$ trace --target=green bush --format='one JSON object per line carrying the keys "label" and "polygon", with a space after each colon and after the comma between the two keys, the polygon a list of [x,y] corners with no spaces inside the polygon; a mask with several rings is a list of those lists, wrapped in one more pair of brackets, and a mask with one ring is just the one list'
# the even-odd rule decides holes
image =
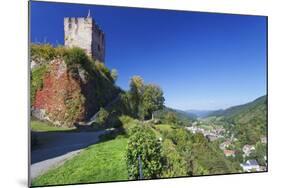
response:
{"label": "green bush", "polygon": [[112,78],[115,83],[118,77],[118,71],[116,69],[112,69],[110,73],[111,74],[111,78]]}
{"label": "green bush", "polygon": [[164,161],[164,165],[162,175],[162,177],[171,177],[186,176],[187,174],[187,166],[186,162],[176,149],[175,145],[173,143],[170,139],[165,139],[163,143],[163,149]]}
{"label": "green bush", "polygon": [[87,72],[91,74],[93,70],[93,68],[91,64],[91,61],[88,56],[84,51],[84,50],[80,48],[74,47],[75,48],[71,48],[67,49],[64,55],[64,60],[68,67],[69,68],[72,70],[76,70],[74,69],[78,67],[76,66],[79,65],[84,68]]}
{"label": "green bush", "polygon": [[110,69],[107,68],[104,63],[100,62],[97,60],[96,60],[94,64],[95,64],[95,68],[103,74],[112,81],[113,81],[113,78],[112,78]]}
{"label": "green bush", "polygon": [[151,119],[152,115],[153,112],[158,110],[163,109],[165,100],[164,98],[162,89],[158,86],[151,84],[147,84],[149,85],[145,85],[143,93],[141,100],[141,116],[145,119]]}
{"label": "green bush", "polygon": [[120,120],[122,124],[122,128],[123,128],[126,135],[128,136],[132,134],[133,134],[134,130],[135,127],[137,126],[141,126],[141,122],[139,120],[131,118],[130,116],[123,115],[119,117]]}
{"label": "green bush", "polygon": [[157,139],[154,133],[148,128],[141,126],[136,126],[133,130],[128,142],[126,155],[127,167],[130,180],[131,179],[136,179],[140,178],[139,169],[139,164],[138,157],[140,157],[142,165],[142,171],[144,179],[157,178],[161,176],[163,158],[161,152],[161,143]]}
{"label": "green bush", "polygon": [[107,122],[109,114],[106,109],[102,108],[100,108],[100,109],[97,116],[96,120],[96,124],[97,123],[100,125],[105,125]]}
{"label": "green bush", "polygon": [[122,126],[122,122],[120,120],[118,116],[115,112],[115,111],[111,112],[110,113],[107,120],[107,126],[110,127],[118,128]]}
{"label": "green bush", "polygon": [[52,47],[52,45],[48,44],[41,45],[37,44],[32,44],[30,50],[31,59],[36,60],[42,60],[49,61],[53,59],[57,56],[55,48]]}
{"label": "green bush", "polygon": [[43,65],[33,69],[31,73],[31,104],[33,104],[37,90],[41,89],[43,86],[43,78],[48,69],[47,66],[48,65]]}

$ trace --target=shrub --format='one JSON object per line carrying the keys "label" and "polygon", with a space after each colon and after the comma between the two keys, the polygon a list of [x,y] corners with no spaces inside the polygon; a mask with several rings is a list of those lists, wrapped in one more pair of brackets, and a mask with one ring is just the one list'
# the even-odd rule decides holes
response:
{"label": "shrub", "polygon": [[37,89],[38,90],[42,88],[43,86],[43,78],[48,69],[47,66],[48,65],[43,65],[41,66],[40,66],[32,70],[31,75],[31,105],[33,104],[35,97]]}
{"label": "shrub", "polygon": [[127,135],[128,136],[134,133],[134,131],[133,133],[135,127],[137,126],[141,126],[141,122],[139,120],[131,118],[130,116],[123,115],[119,117],[120,120],[122,124],[122,127]]}
{"label": "shrub", "polygon": [[31,59],[36,60],[40,60],[49,61],[53,59],[57,56],[55,48],[52,47],[52,45],[48,44],[41,45],[37,44],[32,44],[31,47],[30,51]]}
{"label": "shrub", "polygon": [[105,125],[108,119],[109,114],[106,109],[102,108],[100,108],[100,109],[97,116],[96,121],[97,123],[101,125]]}
{"label": "shrub", "polygon": [[126,155],[127,167],[130,180],[131,179],[136,179],[140,177],[139,170],[139,164],[138,157],[140,157],[142,164],[142,170],[144,179],[156,178],[160,176],[162,169],[162,164],[163,158],[161,152],[161,145],[157,139],[154,133],[149,129],[145,127],[140,126],[136,126],[133,130],[128,142]]}
{"label": "shrub", "polygon": [[163,108],[164,102],[163,92],[161,88],[158,86],[151,84],[149,84],[144,87],[144,91],[142,97],[141,105],[141,109],[142,117],[145,119],[151,119],[152,115],[153,112],[159,110]]}
{"label": "shrub", "polygon": [[66,111],[64,119],[64,124],[71,127],[73,122],[77,121],[78,120],[80,115],[84,113],[84,110],[83,106],[85,103],[85,97],[78,92],[78,90],[76,90],[75,93],[72,93],[73,97],[66,100],[65,103],[66,107]]}
{"label": "shrub", "polygon": [[67,50],[64,55],[64,60],[67,65],[70,69],[73,69],[77,67],[77,65],[79,65],[85,69],[88,73],[90,73],[92,68],[90,66],[90,60],[87,55],[84,51],[84,50],[80,48],[74,47],[75,48],[71,48],[67,49]]}
{"label": "shrub", "polygon": [[109,77],[112,82],[114,80],[112,79],[110,70],[106,67],[104,63],[100,62],[97,60],[96,60],[94,64],[96,69],[100,72],[104,74],[108,79]]}
{"label": "shrub", "polygon": [[116,69],[112,69],[110,73],[111,75],[112,80],[115,82],[117,80],[118,76],[118,71]]}
{"label": "shrub", "polygon": [[118,116],[115,112],[116,111],[114,111],[110,113],[107,120],[107,126],[110,127],[118,128],[122,126],[122,122],[120,120]]}
{"label": "shrub", "polygon": [[180,155],[176,149],[175,145],[173,143],[170,139],[165,139],[163,143],[163,147],[164,163],[163,171],[162,173],[162,177],[169,177],[186,176],[187,174],[187,166],[186,162],[182,156]]}

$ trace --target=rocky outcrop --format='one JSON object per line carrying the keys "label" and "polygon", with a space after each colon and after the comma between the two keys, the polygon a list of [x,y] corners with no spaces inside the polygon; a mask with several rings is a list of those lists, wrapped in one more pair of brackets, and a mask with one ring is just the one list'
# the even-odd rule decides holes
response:
{"label": "rocky outcrop", "polygon": [[40,119],[47,120],[58,126],[72,126],[74,122],[78,121],[83,119],[85,111],[85,99],[81,91],[81,79],[78,77],[74,77],[68,72],[67,67],[65,63],[62,59],[57,59],[50,62],[47,73],[43,76],[43,87],[36,92],[35,98],[33,106],[33,115]]}
{"label": "rocky outcrop", "polygon": [[32,78],[32,86],[35,78],[34,82],[42,83],[34,89],[34,95],[32,100],[32,115],[41,120],[46,120],[57,126],[71,127],[80,121],[88,121],[101,107],[105,106],[113,100],[117,96],[120,91],[114,84],[114,82],[103,71],[92,65],[91,66],[83,64],[77,63],[68,64],[64,58],[56,58],[40,65],[32,70],[32,73],[41,66],[45,66],[44,71],[40,73],[40,78],[36,75],[31,74]]}

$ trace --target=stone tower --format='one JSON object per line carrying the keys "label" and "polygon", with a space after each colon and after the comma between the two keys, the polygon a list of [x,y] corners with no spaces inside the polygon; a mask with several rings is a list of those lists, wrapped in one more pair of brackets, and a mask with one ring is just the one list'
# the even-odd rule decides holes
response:
{"label": "stone tower", "polygon": [[89,13],[87,17],[71,17],[73,18],[68,17],[64,18],[64,43],[66,47],[79,47],[85,50],[86,53],[90,56],[102,62],[104,62],[105,58],[105,35],[95,22],[95,20],[94,20]]}

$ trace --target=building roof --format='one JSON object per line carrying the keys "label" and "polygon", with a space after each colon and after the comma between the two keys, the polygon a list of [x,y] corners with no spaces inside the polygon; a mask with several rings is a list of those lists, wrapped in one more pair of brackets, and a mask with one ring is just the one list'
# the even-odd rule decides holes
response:
{"label": "building roof", "polygon": [[234,155],[235,153],[235,151],[233,150],[224,150],[224,154],[227,155]]}
{"label": "building roof", "polygon": [[248,160],[247,163],[248,164],[252,166],[254,166],[259,165],[257,161],[255,160]]}

